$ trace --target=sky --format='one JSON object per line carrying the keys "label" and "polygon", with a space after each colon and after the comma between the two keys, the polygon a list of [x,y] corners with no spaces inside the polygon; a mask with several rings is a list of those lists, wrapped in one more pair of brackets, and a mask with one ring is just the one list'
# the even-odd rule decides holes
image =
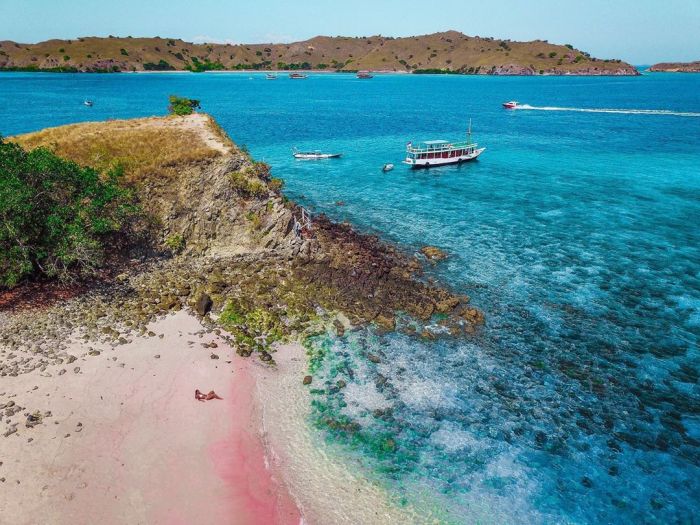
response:
{"label": "sky", "polygon": [[82,36],[155,36],[181,38],[186,41],[245,43],[284,42],[303,40],[318,35],[366,36],[379,34],[387,36],[410,36],[454,29],[467,34],[515,40],[541,39],[560,44],[569,43],[599,58],[619,58],[637,65],[666,61],[700,60],[700,0],[585,0],[577,3],[558,0],[441,0],[437,1],[415,0],[296,0],[0,0],[0,39],[29,43],[55,38],[70,39]]}

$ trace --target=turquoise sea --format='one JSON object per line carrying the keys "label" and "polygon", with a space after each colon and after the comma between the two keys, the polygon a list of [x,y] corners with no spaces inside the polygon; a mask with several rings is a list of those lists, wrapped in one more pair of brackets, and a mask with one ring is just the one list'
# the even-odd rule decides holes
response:
{"label": "turquoise sea", "polygon": [[[271,163],[274,175],[285,180],[288,195],[314,210],[356,225],[412,252],[427,244],[442,247],[451,257],[428,270],[429,275],[466,294],[487,314],[485,329],[467,340],[426,342],[400,335],[379,336],[368,329],[313,342],[326,352],[318,383],[328,385],[315,395],[314,409],[320,420],[332,416],[360,426],[354,437],[319,428],[408,501],[417,493],[431,494],[454,523],[700,523],[700,75],[650,74],[635,78],[543,77],[380,76],[364,81],[349,75],[313,75],[306,81],[266,81],[261,74],[72,75],[0,73],[0,134],[9,135],[72,122],[164,114],[169,93],[197,98],[239,144],[246,144],[255,158]],[[407,141],[462,138],[471,117],[475,139],[488,149],[476,163],[412,172],[400,164]],[[291,148],[342,151],[342,159],[317,162],[292,160]],[[504,111],[499,104],[513,98],[538,109]],[[385,162],[397,164],[391,173],[380,172]],[[382,356],[380,364],[367,360],[367,352]],[[92,109],[81,104],[86,97],[95,101]],[[331,388],[341,377],[347,388]]]}

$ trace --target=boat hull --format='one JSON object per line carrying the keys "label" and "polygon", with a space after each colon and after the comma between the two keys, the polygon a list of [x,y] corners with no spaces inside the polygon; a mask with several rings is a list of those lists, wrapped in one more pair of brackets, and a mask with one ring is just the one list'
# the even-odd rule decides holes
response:
{"label": "boat hull", "polygon": [[418,169],[435,167],[449,165],[458,164],[476,159],[484,152],[486,148],[478,148],[473,153],[456,157],[425,159],[414,159],[408,158],[403,162],[414,169]]}

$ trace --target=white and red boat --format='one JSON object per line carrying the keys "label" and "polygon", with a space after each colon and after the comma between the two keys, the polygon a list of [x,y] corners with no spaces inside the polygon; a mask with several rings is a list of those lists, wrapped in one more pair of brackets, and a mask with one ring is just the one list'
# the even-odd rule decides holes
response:
{"label": "white and red boat", "polygon": [[434,140],[422,142],[416,147],[410,141],[407,146],[407,154],[406,158],[403,162],[413,168],[425,168],[453,164],[457,164],[475,159],[485,151],[485,147],[479,148],[477,143],[472,142],[471,133],[471,121],[467,135],[467,141],[457,142],[450,142],[446,140]]}
{"label": "white and red boat", "polygon": [[507,102],[505,102],[501,105],[506,109],[516,109],[518,105],[518,102],[516,101],[511,101]]}
{"label": "white and red boat", "polygon": [[369,71],[359,71],[357,74],[357,78],[362,79],[369,79],[373,78],[373,76],[371,72]]}
{"label": "white and red boat", "polygon": [[292,79],[305,79],[309,76],[307,74],[303,73],[298,73],[294,72],[289,74],[289,78]]}

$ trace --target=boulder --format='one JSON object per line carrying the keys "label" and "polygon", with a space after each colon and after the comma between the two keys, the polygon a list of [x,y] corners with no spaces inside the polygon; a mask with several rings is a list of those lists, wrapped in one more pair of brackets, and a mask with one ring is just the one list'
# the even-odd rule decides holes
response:
{"label": "boulder", "polygon": [[212,309],[213,302],[210,296],[206,293],[202,292],[197,298],[195,303],[194,308],[198,315],[204,316]]}

